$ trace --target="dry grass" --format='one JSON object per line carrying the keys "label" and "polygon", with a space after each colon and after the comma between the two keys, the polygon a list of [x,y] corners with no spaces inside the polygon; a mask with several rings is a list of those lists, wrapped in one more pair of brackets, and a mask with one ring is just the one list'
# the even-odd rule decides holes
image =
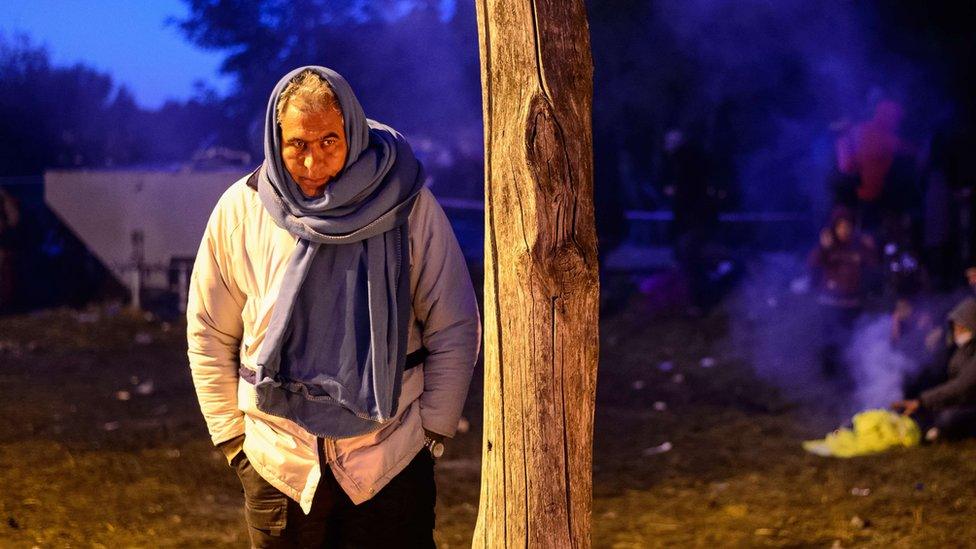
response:
{"label": "dry grass", "polygon": [[[703,369],[697,363],[726,332],[726,320],[719,314],[704,320],[660,319],[650,324],[637,308],[603,320],[603,367],[600,374],[594,461],[594,547],[717,546],[828,547],[832,546],[911,547],[966,546],[976,539],[972,490],[976,482],[976,442],[942,445],[854,460],[826,460],[803,454],[798,442],[824,433],[824,423],[802,408],[789,404],[751,377],[748,365],[719,357],[715,368]],[[0,319],[0,522],[0,544],[4,547],[246,547],[239,481],[211,446],[195,400],[185,360],[184,328],[123,314],[103,314],[94,322],[80,322],[73,311],[49,311],[41,314]],[[438,541],[442,548],[468,546],[477,511],[480,449],[480,378],[476,377],[467,409],[473,430],[455,439],[438,467]],[[133,379],[154,381],[152,395],[136,395]],[[642,450],[669,441],[672,451],[647,457]],[[661,372],[656,365],[666,359],[675,362],[672,372]],[[132,399],[120,402],[114,393],[128,389]],[[868,496],[852,496],[852,488],[870,488]],[[668,403],[665,411],[654,410],[656,400]],[[149,343],[135,343],[137,333],[149,337]],[[672,381],[675,373],[684,375],[683,384]]]}

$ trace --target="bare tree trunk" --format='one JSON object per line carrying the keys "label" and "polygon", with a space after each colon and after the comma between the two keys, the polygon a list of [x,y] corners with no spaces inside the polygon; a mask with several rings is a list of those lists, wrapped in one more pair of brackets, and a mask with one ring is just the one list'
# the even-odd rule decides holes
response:
{"label": "bare tree trunk", "polygon": [[598,267],[593,205],[591,104],[592,100],[592,62],[584,0],[476,0],[479,24],[486,150],[484,335],[484,438],[480,507],[474,541],[474,547],[590,547],[592,489],[592,437],[598,345]]}

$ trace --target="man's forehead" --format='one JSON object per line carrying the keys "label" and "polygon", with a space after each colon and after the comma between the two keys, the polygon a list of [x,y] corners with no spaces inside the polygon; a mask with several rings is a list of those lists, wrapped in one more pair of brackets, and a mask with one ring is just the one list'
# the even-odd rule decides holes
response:
{"label": "man's forehead", "polygon": [[299,102],[294,104],[290,101],[282,114],[280,122],[283,136],[290,134],[335,132],[341,134],[343,129],[343,120],[341,114],[334,109],[326,108],[311,109]]}

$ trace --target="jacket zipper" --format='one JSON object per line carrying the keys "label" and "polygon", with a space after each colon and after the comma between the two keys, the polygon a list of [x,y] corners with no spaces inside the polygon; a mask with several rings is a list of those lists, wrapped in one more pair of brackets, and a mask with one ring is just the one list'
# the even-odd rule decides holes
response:
{"label": "jacket zipper", "polygon": [[[338,438],[334,437],[329,437],[316,435],[316,444],[325,448],[326,459],[326,463],[330,463],[337,459],[337,454],[335,444]],[[355,436],[360,436],[373,433],[389,425],[392,420],[387,422],[386,422],[371,430],[360,433]]]}
{"label": "jacket zipper", "polygon": [[[380,424],[376,427],[358,434],[354,436],[359,436],[373,433],[389,425],[393,418],[388,421]],[[315,435],[319,438],[335,442],[340,438],[337,437],[331,437],[321,436]],[[362,419],[367,419],[366,417]]]}
{"label": "jacket zipper", "polygon": [[335,440],[325,437],[316,436],[316,441],[317,447],[324,448],[324,456],[326,465],[336,460],[336,454],[334,446]]}

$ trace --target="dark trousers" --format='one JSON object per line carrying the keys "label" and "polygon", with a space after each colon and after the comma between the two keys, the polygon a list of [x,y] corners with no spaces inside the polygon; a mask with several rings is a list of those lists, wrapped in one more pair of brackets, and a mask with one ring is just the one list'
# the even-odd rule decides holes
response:
{"label": "dark trousers", "polygon": [[353,504],[336,480],[328,465],[323,465],[322,477],[314,495],[310,513],[306,515],[299,504],[271,485],[256,472],[242,452],[233,462],[242,484],[245,497],[244,507],[251,544],[253,548],[390,548],[436,548],[433,538],[436,492],[433,467],[435,462],[429,451],[424,447],[410,463],[372,498],[358,505]]}

